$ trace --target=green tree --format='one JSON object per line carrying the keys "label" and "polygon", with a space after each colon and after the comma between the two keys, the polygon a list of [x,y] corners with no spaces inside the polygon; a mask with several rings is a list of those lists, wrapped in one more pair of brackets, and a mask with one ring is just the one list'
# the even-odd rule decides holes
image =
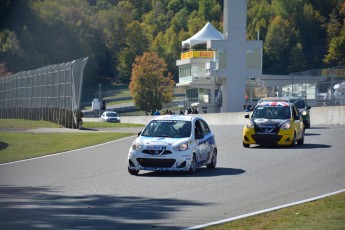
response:
{"label": "green tree", "polygon": [[306,60],[303,52],[303,48],[301,44],[299,42],[289,53],[289,59],[288,68],[288,72],[295,72],[302,71],[306,70],[307,66],[306,64]]}
{"label": "green tree", "polygon": [[21,55],[22,53],[20,43],[15,33],[6,29],[4,31],[0,31],[0,60],[3,61],[7,60],[11,57],[15,57],[17,55]]}
{"label": "green tree", "polygon": [[173,88],[175,83],[170,75],[163,76],[167,69],[167,65],[163,59],[158,57],[157,53],[151,52],[146,52],[141,56],[137,57],[133,66],[131,80],[129,87],[131,95],[133,99],[136,106],[141,110],[149,113],[157,109],[159,110],[162,109],[162,103],[167,103],[172,101],[173,97]]}
{"label": "green tree", "polygon": [[325,55],[324,62],[328,64],[339,65],[345,65],[345,28],[344,26],[339,35],[333,38],[332,37],[330,44],[329,43],[328,53]]}
{"label": "green tree", "polygon": [[328,40],[329,40],[327,53],[323,60],[325,64],[332,65],[345,65],[345,20],[344,22],[345,14],[345,2],[338,4],[331,14],[330,21],[327,26]]}
{"label": "green tree", "polygon": [[248,2],[247,17],[247,38],[251,40],[255,40],[258,39],[258,33],[259,35],[259,39],[262,40],[266,37],[267,32],[270,21],[272,16],[271,11],[271,5],[266,1],[268,0],[259,0],[261,1],[253,0],[249,0]]}
{"label": "green tree", "polygon": [[284,20],[280,16],[276,16],[273,20],[268,29],[266,40],[264,46],[264,51],[266,59],[265,62],[266,70],[268,73],[272,73],[287,74],[287,68],[286,63],[288,60],[289,41],[291,33],[291,27],[288,21]]}
{"label": "green tree", "polygon": [[123,49],[119,52],[118,57],[118,67],[119,79],[124,83],[129,83],[133,64],[136,56],[142,55],[144,51],[148,50],[148,40],[139,22],[138,21],[134,21],[127,26],[124,32],[125,39],[125,43]]}

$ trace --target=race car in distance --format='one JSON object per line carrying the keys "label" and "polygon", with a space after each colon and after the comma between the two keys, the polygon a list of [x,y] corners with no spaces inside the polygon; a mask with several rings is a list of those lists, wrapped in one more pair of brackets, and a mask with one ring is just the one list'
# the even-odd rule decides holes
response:
{"label": "race car in distance", "polygon": [[249,119],[244,127],[242,138],[244,147],[248,148],[251,144],[266,145],[281,145],[294,146],[296,142],[299,144],[304,144],[304,125],[303,120],[298,110],[294,104],[287,102],[277,102],[263,101],[258,104],[250,115],[248,114],[244,116]]}
{"label": "race car in distance", "polygon": [[115,122],[119,123],[121,120],[120,116],[115,112],[113,111],[107,111],[103,112],[103,113],[100,118],[101,122]]}
{"label": "race car in distance", "polygon": [[128,157],[128,172],[133,175],[137,175],[140,170],[157,171],[185,171],[193,174],[198,167],[207,166],[207,168],[215,168],[217,163],[217,148],[214,134],[210,130],[209,126],[203,118],[196,116],[174,115],[163,115],[155,118],[147,124],[143,131],[139,132],[137,137],[132,144],[129,150]]}
{"label": "race car in distance", "polygon": [[305,99],[300,97],[289,97],[289,102],[295,104],[296,107],[299,111],[303,119],[303,120],[305,127],[306,128],[310,128],[311,124],[310,119],[310,112],[311,106],[307,105],[307,103]]}

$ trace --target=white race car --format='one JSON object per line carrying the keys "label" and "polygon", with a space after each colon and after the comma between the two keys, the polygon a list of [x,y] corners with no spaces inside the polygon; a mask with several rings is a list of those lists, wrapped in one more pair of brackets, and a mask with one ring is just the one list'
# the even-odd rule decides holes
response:
{"label": "white race car", "polygon": [[149,122],[143,131],[138,133],[138,136],[129,149],[128,160],[128,170],[130,174],[137,175],[140,170],[159,171],[186,171],[193,174],[197,168],[205,165],[209,168],[215,168],[217,161],[217,148],[215,138],[208,125],[203,118],[196,116],[172,115],[164,115],[155,118]]}

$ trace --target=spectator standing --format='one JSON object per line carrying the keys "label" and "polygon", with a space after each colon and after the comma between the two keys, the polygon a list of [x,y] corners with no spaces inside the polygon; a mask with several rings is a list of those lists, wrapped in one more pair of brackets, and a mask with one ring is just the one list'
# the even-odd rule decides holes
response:
{"label": "spectator standing", "polygon": [[153,115],[157,116],[155,115],[161,115],[159,111],[157,110],[156,110]]}

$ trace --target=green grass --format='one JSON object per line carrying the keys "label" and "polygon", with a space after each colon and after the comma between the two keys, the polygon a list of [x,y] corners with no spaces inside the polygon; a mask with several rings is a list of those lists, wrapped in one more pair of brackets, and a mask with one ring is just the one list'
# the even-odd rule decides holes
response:
{"label": "green grass", "polygon": [[[116,132],[96,132],[98,133],[88,132],[62,133],[29,133],[25,131],[27,130],[39,128],[62,128],[57,124],[45,121],[35,121],[19,119],[0,119],[0,163],[4,163],[31,158],[47,155],[80,148],[94,145],[122,138],[134,135],[137,133],[126,132],[122,133]],[[90,122],[84,122],[84,128],[112,128],[117,127],[126,128],[137,127],[144,127],[140,124],[112,123]]]}
{"label": "green grass", "polygon": [[93,133],[88,132],[82,133],[81,132],[75,133],[36,133],[14,132],[0,132],[0,163],[4,163],[47,155],[94,145],[130,136],[134,135],[134,133],[101,132]]}
{"label": "green grass", "polygon": [[84,122],[83,127],[83,128],[87,129],[100,128],[127,128],[140,127],[144,127],[144,125],[140,124],[124,123],[120,123],[102,122]]}
{"label": "green grass", "polygon": [[323,230],[328,229],[337,230],[341,230],[345,229],[345,192],[314,201],[266,213],[230,222],[229,223],[205,228],[207,230],[226,230],[230,229],[243,230],[250,230],[254,229],[259,230],[273,230],[277,229],[282,230]]}
{"label": "green grass", "polygon": [[45,128],[56,128],[63,127],[59,125],[51,122],[45,121],[39,120],[41,121],[36,121],[20,119],[0,119],[0,129],[26,130],[31,129],[40,128],[44,127]]}

